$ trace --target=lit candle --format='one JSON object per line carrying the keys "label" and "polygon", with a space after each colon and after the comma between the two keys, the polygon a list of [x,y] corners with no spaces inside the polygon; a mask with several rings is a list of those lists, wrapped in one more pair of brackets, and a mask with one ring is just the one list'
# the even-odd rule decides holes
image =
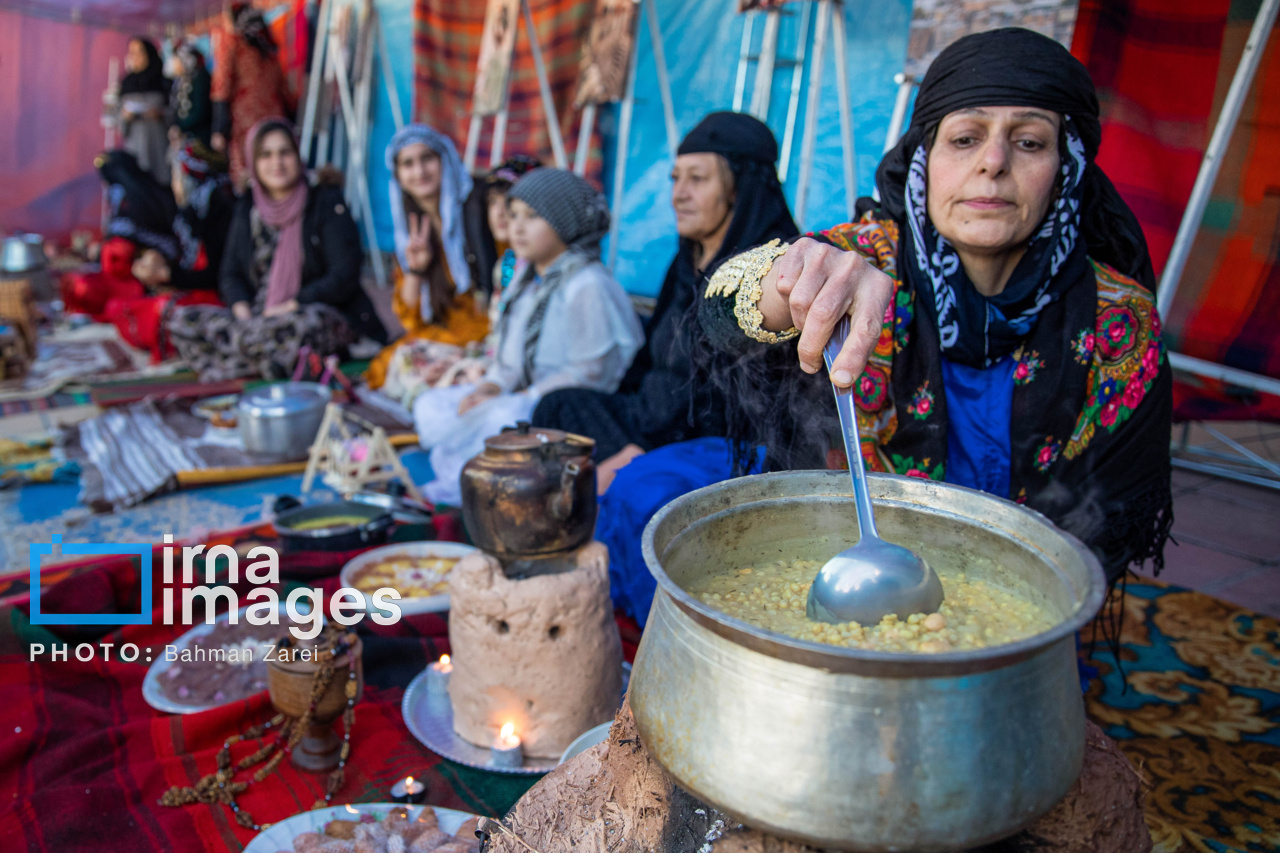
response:
{"label": "lit candle", "polygon": [[425,784],[410,775],[404,779],[396,782],[391,789],[393,802],[409,804],[421,804],[425,798]]}
{"label": "lit candle", "polygon": [[514,733],[514,723],[508,722],[502,726],[499,734],[495,740],[491,749],[491,763],[492,767],[511,768],[517,768],[523,765],[522,743],[519,737]]}
{"label": "lit candle", "polygon": [[437,661],[429,664],[427,677],[428,695],[433,702],[448,699],[448,686],[450,674],[453,668],[449,655],[445,654]]}

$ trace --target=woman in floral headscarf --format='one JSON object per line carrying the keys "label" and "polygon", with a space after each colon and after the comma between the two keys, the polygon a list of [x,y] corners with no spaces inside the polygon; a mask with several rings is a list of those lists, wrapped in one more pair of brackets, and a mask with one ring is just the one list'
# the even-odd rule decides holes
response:
{"label": "woman in floral headscarf", "polygon": [[[483,340],[488,331],[488,318],[475,300],[465,246],[462,207],[473,186],[450,139],[423,124],[410,124],[396,133],[386,148],[386,165],[391,174],[390,193],[397,262],[392,306],[405,330],[405,336],[381,352],[369,366],[367,378],[371,387],[382,388],[399,349],[417,342],[436,342],[460,347]],[[403,397],[402,388],[394,396]]]}
{"label": "woman in floral headscarf", "polygon": [[[1148,248],[1136,219],[1095,161],[1101,137],[1097,96],[1087,70],[1061,44],[1026,29],[1007,28],[964,37],[939,54],[922,82],[909,128],[877,169],[880,201],[861,218],[783,245],[776,241],[733,257],[714,274],[700,303],[700,326],[717,346],[732,353],[789,346],[809,374],[822,369],[822,349],[839,320],[850,316],[853,328],[829,375],[834,385],[853,388],[868,468],[973,487],[1027,505],[1087,543],[1113,582],[1150,559],[1158,570],[1172,521],[1170,483],[1171,371],[1164,351]],[[801,375],[794,369],[747,393],[744,385],[758,378],[737,373],[745,392],[726,396],[734,406],[749,408]]]}
{"label": "woman in floral headscarf", "polygon": [[180,41],[175,45],[170,63],[170,75],[174,81],[170,102],[171,116],[173,123],[170,129],[170,140],[178,146],[189,139],[197,140],[207,147],[211,144],[213,115],[210,97],[212,82],[203,54],[190,42]]}

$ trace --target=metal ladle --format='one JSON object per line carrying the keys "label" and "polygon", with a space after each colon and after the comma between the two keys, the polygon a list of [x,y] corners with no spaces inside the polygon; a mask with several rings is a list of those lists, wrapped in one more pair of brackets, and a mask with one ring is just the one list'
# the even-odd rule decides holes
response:
{"label": "metal ladle", "polygon": [[[907,548],[883,540],[877,534],[859,439],[852,389],[833,385],[851,477],[861,538],[856,544],[833,557],[820,569],[811,587],[807,603],[807,616],[812,620],[833,623],[857,622],[864,626],[876,625],[890,612],[905,620],[911,613],[936,613],[943,600],[942,586],[934,570],[921,558]],[[846,315],[837,325],[824,349],[824,359],[829,372],[850,331],[850,320]]]}

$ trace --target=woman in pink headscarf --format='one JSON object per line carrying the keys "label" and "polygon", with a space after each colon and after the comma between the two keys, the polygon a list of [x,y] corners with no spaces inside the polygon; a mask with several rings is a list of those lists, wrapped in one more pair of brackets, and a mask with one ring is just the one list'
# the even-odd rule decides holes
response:
{"label": "woman in pink headscarf", "polygon": [[339,353],[362,336],[385,344],[386,333],[359,281],[363,253],[359,235],[338,187],[308,183],[291,125],[282,118],[267,118],[250,130],[245,143],[245,162],[251,164],[250,192],[239,200],[230,229],[219,279],[219,293],[226,307],[194,307],[177,311],[168,328],[179,354],[204,381],[261,375],[269,378],[286,376],[292,371],[302,345],[321,355]]}

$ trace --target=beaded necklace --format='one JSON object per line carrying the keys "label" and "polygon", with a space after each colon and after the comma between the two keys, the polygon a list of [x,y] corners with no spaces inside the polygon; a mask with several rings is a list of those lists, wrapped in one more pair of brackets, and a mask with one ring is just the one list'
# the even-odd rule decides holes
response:
{"label": "beaded necklace", "polygon": [[[279,714],[263,724],[253,726],[226,740],[216,756],[218,771],[201,778],[193,787],[172,786],[160,799],[160,805],[175,807],[197,803],[213,804],[222,802],[231,808],[239,825],[257,832],[266,827],[255,822],[250,814],[239,806],[236,797],[274,771],[284,756],[300,742],[312,719],[319,701],[331,683],[335,671],[334,660],[348,654],[348,675],[344,690],[347,702],[342,716],[344,731],[338,766],[327,777],[324,797],[315,801],[312,810],[327,806],[344,781],[346,764],[350,754],[350,737],[354,721],[354,706],[358,690],[356,667],[349,654],[356,640],[355,633],[341,633],[332,625],[316,652],[318,667],[312,683],[308,710],[298,719]],[[237,742],[262,738],[273,728],[279,730],[275,740],[232,765],[230,748]],[[234,781],[235,774],[265,760],[265,764],[254,772],[251,781]],[[286,636],[277,646],[286,649],[292,642]]]}

